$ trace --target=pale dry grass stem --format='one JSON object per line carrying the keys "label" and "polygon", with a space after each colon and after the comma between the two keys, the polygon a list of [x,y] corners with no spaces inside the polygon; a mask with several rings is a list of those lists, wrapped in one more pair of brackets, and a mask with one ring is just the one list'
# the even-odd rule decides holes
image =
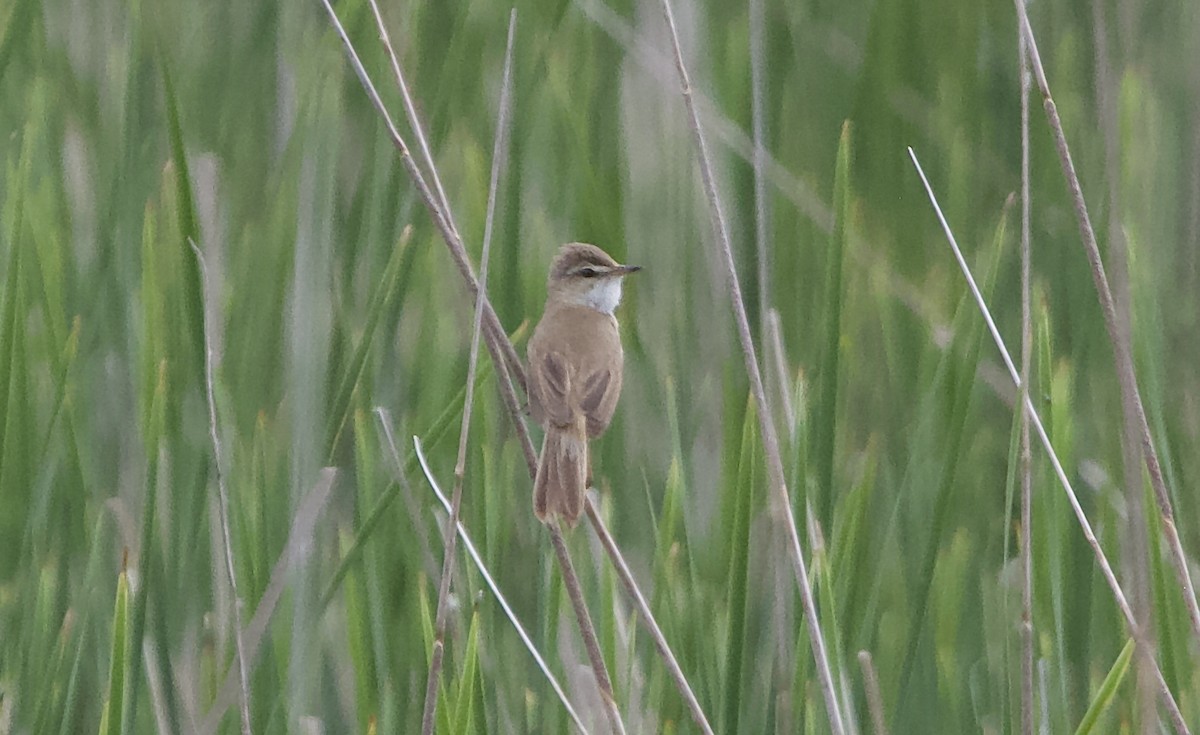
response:
{"label": "pale dry grass stem", "polygon": [[713,735],[713,730],[654,616],[647,601],[641,592],[615,541],[604,524],[598,509],[589,496],[586,500],[586,511],[594,531],[611,560],[622,584],[626,589],[651,635],[653,642],[693,719],[704,734]]}
{"label": "pale dry grass stem", "polygon": [[714,236],[722,258],[721,263],[729,293],[753,398],[758,407],[758,418],[773,496],[775,518],[784,524],[788,539],[788,548],[794,570],[818,672],[818,677],[832,733],[840,735],[844,732],[842,716],[814,601],[786,482],[778,441],[751,333],[734,261],[729,235],[716,186],[715,178],[692,92],[689,76],[684,62],[670,0],[661,0],[674,52],[675,63],[693,137],[696,144],[702,181],[709,206]]}
{"label": "pale dry grass stem", "polygon": [[[258,652],[264,642],[269,624],[283,596],[290,575],[294,569],[304,564],[311,555],[316,524],[332,495],[336,471],[327,467],[322,470],[317,481],[301,501],[293,517],[286,543],[272,568],[268,583],[246,628],[243,640],[247,666],[252,668]],[[240,695],[240,672],[235,661],[226,674],[209,709],[195,730],[200,735],[215,735],[227,710]]]}
{"label": "pale dry grass stem", "polygon": [[870,716],[875,735],[888,735],[878,676],[870,651],[860,650],[857,656],[863,676],[863,683]]}
{"label": "pale dry grass stem", "polygon": [[240,691],[241,728],[243,735],[251,735],[250,698],[247,659],[244,648],[241,615],[241,604],[233,555],[229,515],[229,502],[222,462],[222,453],[218,425],[218,417],[215,399],[213,353],[207,291],[211,285],[204,256],[197,244],[189,238],[188,242],[197,260],[202,281],[204,347],[205,355],[204,374],[211,443],[218,490],[217,499],[219,525],[221,529],[225,567],[232,598],[233,616],[233,633]]}
{"label": "pale dry grass stem", "polygon": [[[1107,557],[1097,539],[1030,397],[1024,394],[1024,407],[1050,460],[1056,476],[1062,486],[1087,542],[1094,555],[1132,637],[1137,641],[1139,634],[1139,626],[1127,599]],[[914,151],[909,147],[908,152],[964,277],[1015,386],[1020,390],[1023,382],[953,234]],[[1157,681],[1160,696],[1178,734],[1190,733],[1174,697],[1166,683],[1159,666],[1154,662],[1153,672]]]}
{"label": "pale dry grass stem", "polygon": [[[407,83],[376,0],[369,0],[369,4],[403,102],[405,113],[436,193],[438,203],[455,238],[461,240],[451,207],[439,174]],[[526,387],[524,373],[519,355],[515,351],[489,301],[485,301],[485,326],[504,351],[504,358],[509,370],[514,372],[523,391]],[[463,249],[463,260],[455,259],[461,270],[465,267],[464,276],[474,292],[478,290],[470,273],[470,264]],[[510,30],[515,21],[515,7],[510,14]]]}
{"label": "pale dry grass stem", "polygon": [[[321,0],[344,46],[352,66],[376,110],[385,121],[390,138],[400,154],[401,160],[468,285],[473,296],[479,297],[480,289],[457,229],[451,223],[450,212],[442,208],[412,156],[409,147],[398,131],[329,0]],[[607,670],[600,652],[599,643],[582,595],[569,553],[558,529],[551,525],[547,527],[580,630],[613,731],[619,733],[623,730]],[[486,342],[500,378],[502,398],[518,429],[531,477],[536,475],[536,454],[527,433],[511,381],[514,373],[520,381],[523,376],[519,363],[512,364],[507,357],[515,352],[484,294],[483,299],[484,316],[496,327],[489,330]],[[420,127],[415,117],[409,120],[414,128]]]}
{"label": "pale dry grass stem", "polygon": [[[585,735],[587,730],[559,682],[552,672],[491,575],[461,520],[455,527],[470,557],[523,643],[550,684],[577,728]],[[430,469],[419,439],[414,436],[413,441],[416,457],[428,484],[447,514],[452,510],[451,501],[444,494]],[[376,413],[385,436],[391,457],[398,468],[402,468],[403,464],[396,446],[390,421],[382,408],[376,408]]]}
{"label": "pale dry grass stem", "polygon": [[[478,294],[478,284],[450,215],[440,204],[412,157],[407,145],[395,126],[361,63],[353,46],[327,0],[322,0],[345,47],[350,61],[374,106],[385,122],[391,139],[399,152],[404,167],[413,179],[419,194],[473,294]],[[496,328],[485,331],[484,336],[498,374],[501,398],[513,422],[531,478],[536,475],[537,453],[529,434],[513,382],[525,385],[523,368],[507,335],[496,320]],[[586,648],[600,687],[608,678],[595,632],[586,609],[574,604],[582,601],[582,591],[576,590],[570,595]],[[619,573],[619,577],[630,598],[634,600],[659,652],[671,651],[633,576]],[[673,656],[663,659],[697,724],[707,733],[707,722],[676,661]],[[565,543],[556,527],[549,525],[547,529],[560,566],[564,571],[564,579],[577,580]],[[604,547],[617,570],[629,569],[614,542]],[[588,517],[600,538],[612,538],[599,515],[591,512]],[[484,306],[485,327],[496,315],[485,295]],[[610,689],[602,693],[602,699],[616,703]],[[414,115],[409,122],[416,128],[420,126]],[[427,162],[432,166],[432,157]]]}
{"label": "pale dry grass stem", "polygon": [[1026,56],[1024,35],[1019,33],[1020,117],[1021,163],[1021,316],[1020,455],[1021,496],[1020,501],[1020,550],[1022,603],[1020,629],[1021,645],[1021,732],[1025,735],[1034,735],[1033,663],[1034,659],[1032,534],[1032,460],[1028,413],[1025,407],[1028,401],[1032,354],[1031,277],[1031,227],[1029,113],[1030,75]]}
{"label": "pale dry grass stem", "polygon": [[1016,4],[1020,27],[1026,39],[1028,58],[1043,100],[1043,104],[1072,201],[1082,241],[1089,264],[1114,357],[1123,411],[1139,431],[1143,457],[1161,519],[1162,531],[1171,552],[1169,556],[1184,598],[1195,643],[1200,645],[1200,612],[1187,561],[1178,532],[1173,508],[1138,386],[1132,357],[1131,340],[1122,334],[1116,306],[1083,195],[1055,103],[1052,97],[1033,33],[1022,2],[1017,0]]}
{"label": "pale dry grass stem", "polygon": [[[478,287],[476,295],[465,390],[465,396],[454,476],[455,480],[448,526],[445,539],[442,572],[440,577],[435,618],[435,635],[428,676],[422,722],[422,735],[432,735],[439,689],[438,685],[444,653],[446,621],[449,609],[449,594],[453,573],[462,500],[469,432],[474,400],[475,376],[478,363],[479,343],[486,292],[487,277],[499,177],[504,166],[508,133],[512,59],[517,11],[513,10],[510,15],[506,45],[505,61],[495,135]],[[439,183],[439,195],[447,212],[448,207]],[[372,0],[371,4],[379,20],[376,3]],[[392,59],[399,77],[398,65],[393,54]],[[429,154],[422,137],[422,149]]]}

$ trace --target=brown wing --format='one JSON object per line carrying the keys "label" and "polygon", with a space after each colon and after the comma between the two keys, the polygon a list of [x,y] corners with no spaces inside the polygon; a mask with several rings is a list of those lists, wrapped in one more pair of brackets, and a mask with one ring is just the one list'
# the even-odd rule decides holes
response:
{"label": "brown wing", "polygon": [[569,399],[572,384],[570,366],[562,355],[556,352],[543,352],[531,345],[528,376],[530,407],[532,417],[542,425],[553,424],[559,426],[566,426],[572,423],[573,413]]}
{"label": "brown wing", "polygon": [[614,414],[622,387],[622,365],[618,361],[613,368],[601,370],[592,374],[584,381],[582,393],[580,397],[580,406],[587,419],[587,433],[590,438],[595,438],[605,431],[610,423]]}

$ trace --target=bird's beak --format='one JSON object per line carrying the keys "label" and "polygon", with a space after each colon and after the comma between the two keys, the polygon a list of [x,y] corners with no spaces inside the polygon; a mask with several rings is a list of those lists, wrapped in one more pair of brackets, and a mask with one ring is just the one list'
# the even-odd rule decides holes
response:
{"label": "bird's beak", "polygon": [[624,276],[642,270],[642,267],[637,265],[621,265],[609,271],[614,275]]}

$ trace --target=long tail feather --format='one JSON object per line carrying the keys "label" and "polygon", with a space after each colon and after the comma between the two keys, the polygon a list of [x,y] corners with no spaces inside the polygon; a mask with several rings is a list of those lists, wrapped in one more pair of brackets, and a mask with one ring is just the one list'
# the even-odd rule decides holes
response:
{"label": "long tail feather", "polygon": [[588,448],[583,423],[578,427],[563,429],[552,427],[547,430],[544,440],[535,481],[533,501],[535,515],[544,523],[557,516],[573,528],[582,514],[588,469]]}

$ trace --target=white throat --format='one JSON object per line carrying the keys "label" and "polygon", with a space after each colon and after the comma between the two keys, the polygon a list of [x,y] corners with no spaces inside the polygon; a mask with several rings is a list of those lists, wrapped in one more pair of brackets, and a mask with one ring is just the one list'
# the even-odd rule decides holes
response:
{"label": "white throat", "polygon": [[581,295],[576,303],[596,310],[609,315],[613,314],[621,299],[623,279],[619,277],[615,278],[600,278],[593,287]]}

